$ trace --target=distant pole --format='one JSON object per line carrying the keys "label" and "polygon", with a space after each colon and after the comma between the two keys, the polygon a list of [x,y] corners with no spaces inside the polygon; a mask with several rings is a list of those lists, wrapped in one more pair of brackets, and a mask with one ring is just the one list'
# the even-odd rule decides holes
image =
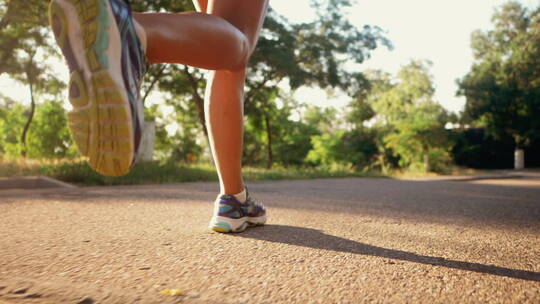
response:
{"label": "distant pole", "polygon": [[137,158],[137,162],[145,162],[152,161],[154,152],[156,136],[155,121],[145,121],[143,125],[141,142],[139,148]]}
{"label": "distant pole", "polygon": [[515,149],[514,158],[514,169],[516,170],[520,170],[524,169],[524,150],[522,149],[517,148]]}

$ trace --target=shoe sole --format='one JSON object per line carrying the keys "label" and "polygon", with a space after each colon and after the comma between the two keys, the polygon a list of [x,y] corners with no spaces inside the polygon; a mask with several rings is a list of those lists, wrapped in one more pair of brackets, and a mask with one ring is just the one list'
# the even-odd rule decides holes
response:
{"label": "shoe sole", "polygon": [[265,225],[266,221],[266,215],[259,217],[246,217],[238,219],[233,219],[225,217],[217,217],[212,220],[209,228],[215,232],[226,233],[236,233],[245,231],[249,227],[261,226]]}
{"label": "shoe sole", "polygon": [[101,174],[109,176],[120,176],[128,173],[132,165],[135,151],[132,115],[121,70],[121,49],[119,33],[109,2],[105,0],[52,0],[49,7],[49,21],[54,33],[55,38],[70,67],[69,100],[74,109],[68,113],[68,123],[72,136],[82,155],[87,156],[90,167]]}

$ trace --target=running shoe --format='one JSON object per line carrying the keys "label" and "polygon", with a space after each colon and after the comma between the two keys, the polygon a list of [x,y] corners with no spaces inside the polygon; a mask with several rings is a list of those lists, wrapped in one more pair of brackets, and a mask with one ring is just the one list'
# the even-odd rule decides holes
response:
{"label": "running shoe", "polygon": [[49,21],[58,45],[61,49],[70,70],[69,93],[69,100],[73,108],[68,115],[69,126],[72,136],[82,155],[87,156],[91,167],[99,173],[109,176],[119,176],[128,173],[134,162],[142,134],[143,112],[139,90],[146,68],[145,55],[135,30],[129,5],[123,0],[52,0],[49,9]]}
{"label": "running shoe", "polygon": [[266,223],[266,209],[261,203],[255,202],[247,192],[247,199],[245,203],[241,203],[232,195],[222,195],[217,198],[215,204],[214,215],[210,223],[209,228],[214,231],[223,233],[238,232],[243,232],[246,228],[254,226],[263,225]]}

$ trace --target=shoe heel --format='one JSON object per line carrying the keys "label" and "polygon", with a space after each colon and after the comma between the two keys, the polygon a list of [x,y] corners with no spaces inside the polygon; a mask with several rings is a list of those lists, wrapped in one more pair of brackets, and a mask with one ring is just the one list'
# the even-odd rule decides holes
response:
{"label": "shoe heel", "polygon": [[84,156],[88,156],[89,146],[90,142],[91,142],[89,137],[91,133],[90,127],[92,122],[90,113],[88,88],[82,79],[82,76],[80,72],[75,70],[71,72],[71,75],[69,85],[69,100],[74,109],[68,114],[68,125],[71,131],[72,136],[80,151]]}

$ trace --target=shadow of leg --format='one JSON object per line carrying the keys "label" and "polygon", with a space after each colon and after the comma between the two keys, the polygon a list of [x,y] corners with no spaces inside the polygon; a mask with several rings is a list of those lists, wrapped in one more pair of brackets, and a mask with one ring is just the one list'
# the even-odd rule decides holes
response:
{"label": "shadow of leg", "polygon": [[272,242],[306,247],[311,248],[364,255],[374,256],[411,262],[476,272],[525,280],[540,282],[540,273],[538,272],[515,269],[477,263],[452,260],[439,257],[426,256],[404,251],[384,248],[370,245],[326,234],[316,229],[282,225],[268,225],[263,228],[251,230],[238,235],[237,237],[250,238]]}

